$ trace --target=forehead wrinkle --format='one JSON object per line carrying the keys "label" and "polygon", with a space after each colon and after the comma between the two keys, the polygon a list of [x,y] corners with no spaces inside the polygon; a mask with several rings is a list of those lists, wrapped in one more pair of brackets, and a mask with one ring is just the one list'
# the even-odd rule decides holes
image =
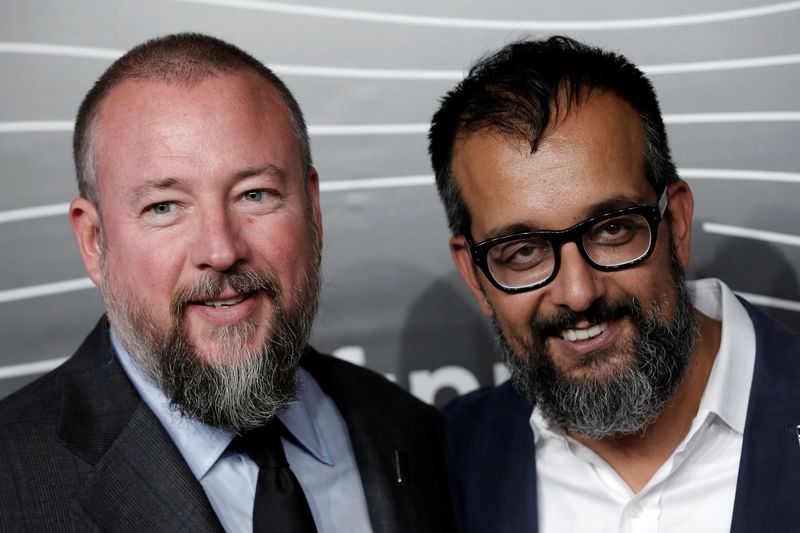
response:
{"label": "forehead wrinkle", "polygon": [[238,179],[244,179],[255,176],[266,175],[276,177],[285,181],[287,175],[286,171],[272,164],[267,164],[265,165],[251,166],[237,172],[235,177]]}
{"label": "forehead wrinkle", "polygon": [[134,200],[142,196],[146,196],[158,192],[175,188],[182,182],[178,178],[172,177],[168,177],[166,178],[162,178],[150,179],[135,187],[130,191],[129,196]]}

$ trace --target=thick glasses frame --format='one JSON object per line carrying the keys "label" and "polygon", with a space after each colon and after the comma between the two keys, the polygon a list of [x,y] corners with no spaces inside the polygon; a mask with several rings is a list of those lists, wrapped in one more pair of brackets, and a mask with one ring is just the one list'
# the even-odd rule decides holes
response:
{"label": "thick glasses frame", "polygon": [[[664,215],[668,202],[668,196],[664,190],[656,204],[641,204],[609,212],[583,221],[567,229],[517,233],[486,240],[473,245],[466,235],[465,240],[468,247],[474,264],[479,267],[489,281],[499,290],[509,293],[527,292],[544,286],[552,281],[557,275],[560,265],[560,249],[563,244],[569,242],[575,243],[585,261],[596,270],[607,272],[629,268],[647,259],[655,248],[658,226]],[[639,214],[645,218],[650,228],[650,241],[648,249],[640,256],[632,260],[614,265],[601,265],[592,260],[585,248],[582,238],[586,229],[604,220],[627,214]],[[490,249],[497,245],[531,238],[538,238],[548,241],[553,249],[554,257],[553,269],[549,276],[539,282],[519,287],[511,287],[503,285],[496,280],[488,263],[488,256]]]}

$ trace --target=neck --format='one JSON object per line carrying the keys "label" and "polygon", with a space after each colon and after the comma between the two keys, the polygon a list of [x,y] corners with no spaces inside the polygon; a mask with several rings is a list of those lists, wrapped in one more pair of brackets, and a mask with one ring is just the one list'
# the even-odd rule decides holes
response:
{"label": "neck", "polygon": [[609,464],[636,493],[646,485],[656,472],[672,454],[689,432],[692,422],[696,415],[720,344],[721,323],[697,312],[699,324],[699,335],[683,380],[676,390],[675,395],[656,420],[640,433],[607,439],[593,440],[574,435],[569,435],[593,451]]}

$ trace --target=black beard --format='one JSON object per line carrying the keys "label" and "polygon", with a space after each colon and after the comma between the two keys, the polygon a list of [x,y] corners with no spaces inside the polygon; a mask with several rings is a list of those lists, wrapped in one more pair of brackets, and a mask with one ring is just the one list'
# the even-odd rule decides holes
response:
{"label": "black beard", "polygon": [[[171,308],[172,324],[166,332],[156,326],[155,321],[135,302],[131,305],[105,290],[103,294],[110,321],[122,344],[147,375],[164,391],[174,409],[213,427],[240,432],[259,427],[291,403],[296,397],[296,370],[307,343],[317,306],[319,287],[318,256],[310,266],[305,284],[296,293],[292,314],[287,312],[282,300],[278,278],[270,271],[261,272],[245,269],[208,275],[196,286],[175,292]],[[257,331],[258,325],[247,320],[229,327],[218,328],[212,336],[223,351],[234,354],[230,361],[211,364],[203,360],[189,340],[184,324],[185,309],[190,301],[216,298],[227,285],[242,294],[261,292],[272,301],[273,312],[270,335],[266,335],[262,346],[247,348],[246,343]]]}
{"label": "black beard", "polygon": [[[657,301],[647,308],[633,297],[612,305],[599,301],[583,314],[567,311],[531,324],[531,342],[515,339],[524,352],[518,355],[514,353],[495,320],[494,325],[503,358],[510,370],[515,388],[539,408],[544,418],[558,429],[590,439],[608,439],[642,432],[657,418],[673,397],[686,372],[698,332],[698,323],[684,280],[684,274],[671,246],[670,257],[677,309],[672,320],[665,316]],[[556,366],[547,352],[546,339],[584,318],[593,324],[624,318],[629,317],[637,336],[624,348],[627,365],[610,375],[599,372],[592,376],[592,367],[600,369],[611,354],[600,352],[585,358],[581,365],[587,369],[585,377],[572,379]]]}

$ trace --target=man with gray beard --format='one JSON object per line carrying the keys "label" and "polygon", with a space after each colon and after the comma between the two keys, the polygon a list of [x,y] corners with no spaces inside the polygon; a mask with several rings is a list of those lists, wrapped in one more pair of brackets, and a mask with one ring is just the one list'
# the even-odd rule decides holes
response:
{"label": "man with gray beard", "polygon": [[721,280],[684,281],[690,254],[693,202],[688,184],[677,177],[657,99],[648,79],[624,57],[562,37],[513,43],[479,61],[457,87],[446,95],[433,118],[429,138],[432,163],[452,234],[450,248],[456,267],[483,311],[493,322],[501,352],[513,378],[508,383],[460,397],[445,409],[445,446],[458,529],[462,532],[658,531],[663,532],[796,531],[796,484],[800,471],[800,409],[800,343],[795,336],[738,297]]}
{"label": "man with gray beard", "polygon": [[437,412],[377,374],[318,353],[307,344],[318,301],[322,226],[319,205],[319,179],[311,161],[307,129],[299,106],[283,82],[260,62],[234,46],[203,34],[177,34],[155,39],[134,48],[112,64],[84,99],[75,122],[74,151],[80,196],[70,204],[70,220],[88,274],[100,290],[107,314],[67,363],[0,403],[0,531],[85,531],[426,532],[448,532],[452,527],[441,448],[441,423]]}

